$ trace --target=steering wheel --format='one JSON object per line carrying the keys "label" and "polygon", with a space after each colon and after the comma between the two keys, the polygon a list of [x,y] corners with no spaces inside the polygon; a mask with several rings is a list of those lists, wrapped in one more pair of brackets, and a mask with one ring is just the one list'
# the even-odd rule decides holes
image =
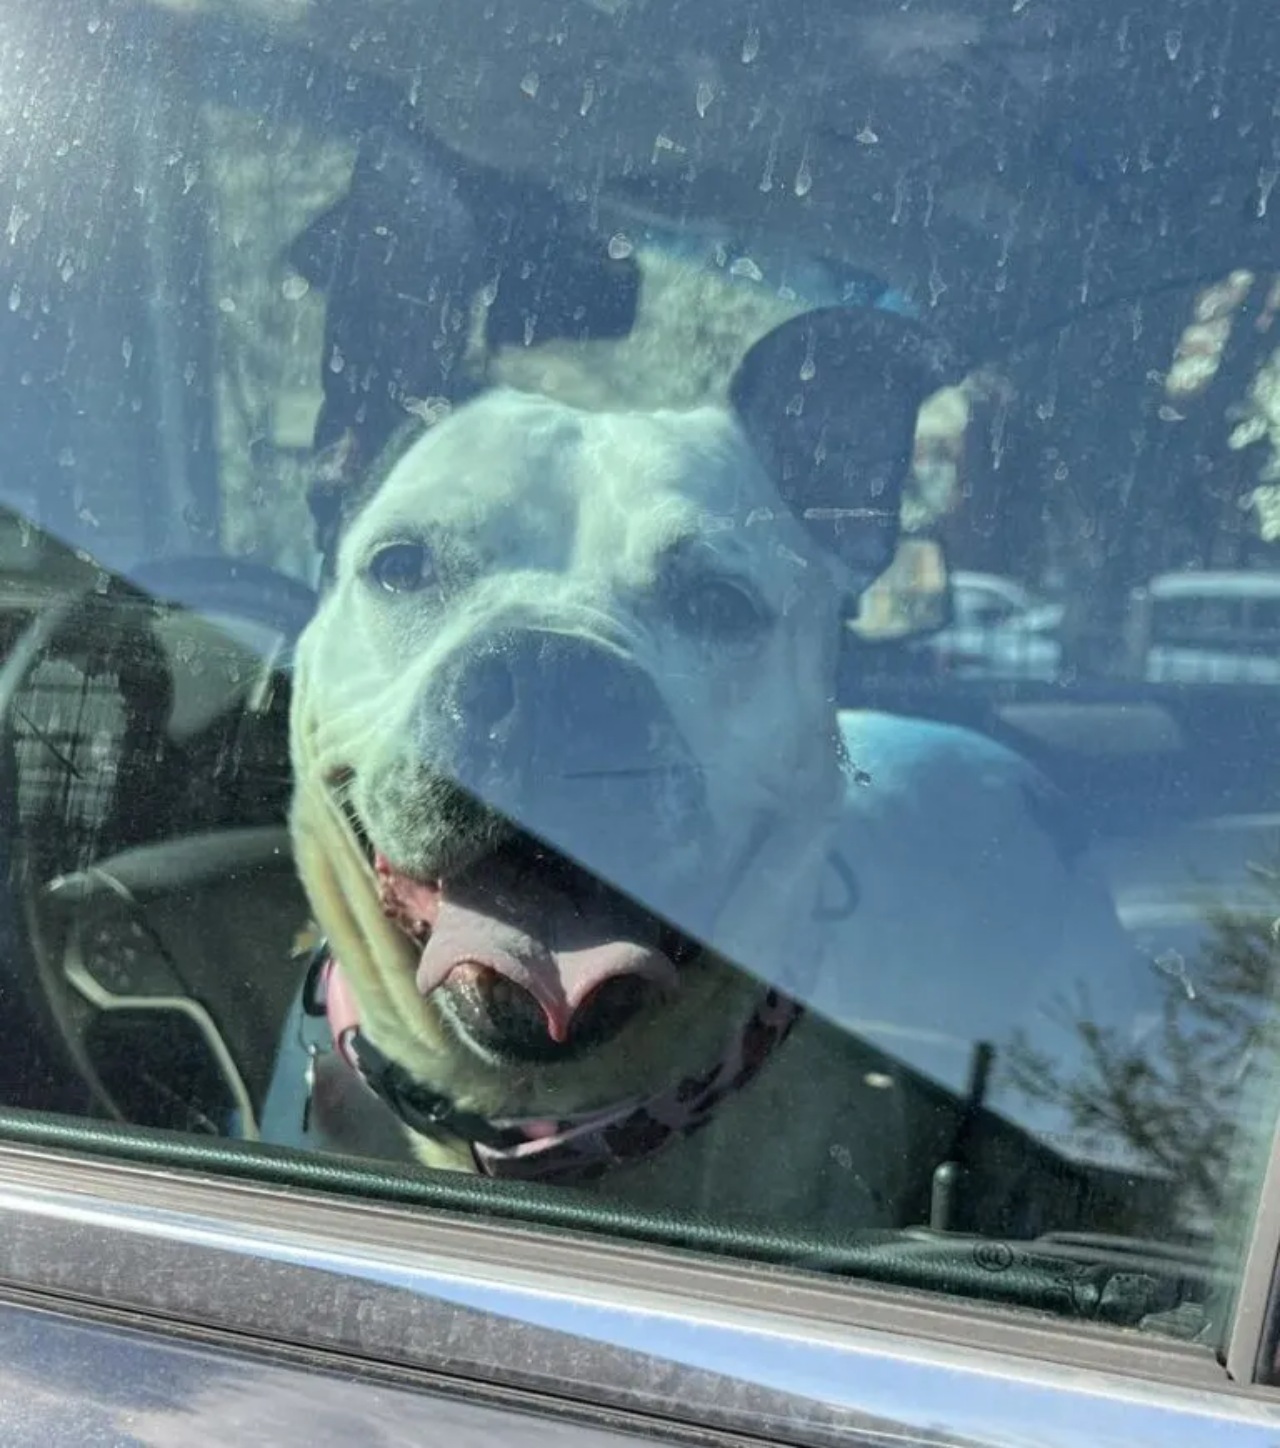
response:
{"label": "steering wheel", "polygon": [[[148,888],[178,890],[165,864],[195,853],[189,869],[224,878],[246,858],[289,869],[283,829],[223,829],[149,845],[127,828],[105,851],[115,859],[93,860],[57,881],[69,862],[60,819],[22,819],[20,790],[28,781],[20,746],[36,751],[42,767],[65,769],[62,808],[67,809],[77,787],[92,793],[100,776],[112,779],[106,814],[163,797],[166,771],[160,750],[174,694],[171,664],[152,626],[173,610],[220,615],[271,630],[281,644],[263,664],[267,672],[279,667],[314,609],[314,595],[305,585],[260,565],[209,557],[173,559],[132,570],[132,580],[112,579],[104,590],[67,596],[45,607],[26,628],[0,669],[0,788],[11,803],[0,812],[0,877],[0,913],[12,979],[0,982],[0,997],[11,1015],[11,1035],[23,1039],[25,1054],[10,1083],[0,1070],[0,1089],[12,1104],[101,1115],[138,1124],[139,1085],[126,1089],[139,1046],[185,1037],[188,1058],[211,1063],[205,1075],[230,1084],[231,1105],[245,1135],[254,1135],[247,1089],[215,1023],[183,979],[181,966],[156,964],[157,939],[151,939],[150,976],[119,991],[88,966],[75,934],[95,909],[109,903],[134,932],[149,930],[142,907]],[[84,679],[109,675],[127,717],[115,760],[90,756],[90,770],[33,722],[28,698],[38,669],[80,666]],[[172,1118],[154,1124],[215,1131],[220,1123],[189,1119],[176,1101]],[[112,1040],[104,1054],[102,1022],[111,1024]],[[155,1022],[156,1009],[170,1012],[162,1029]],[[51,839],[63,858],[54,863]]]}

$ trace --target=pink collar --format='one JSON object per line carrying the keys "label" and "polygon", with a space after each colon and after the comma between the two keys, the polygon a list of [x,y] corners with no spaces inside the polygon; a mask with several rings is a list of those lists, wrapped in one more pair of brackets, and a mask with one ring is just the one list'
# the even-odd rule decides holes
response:
{"label": "pink collar", "polygon": [[[453,1112],[443,1097],[430,1097],[436,1105],[425,1112],[415,1103],[405,1104],[415,1088],[404,1089],[403,1074],[360,1035],[357,1002],[337,962],[326,954],[321,961],[313,995],[326,1012],[336,1051],[407,1124],[421,1131],[424,1115],[447,1133],[468,1140],[479,1173],[494,1177],[587,1181],[615,1166],[645,1158],[677,1138],[688,1136],[708,1122],[718,1104],[753,1080],[775,1048],[784,1041],[802,1014],[802,1006],[772,988],[765,992],[742,1029],[718,1063],[647,1098],[633,1098],[596,1111],[558,1119],[514,1118],[483,1120]],[[403,1079],[398,1083],[386,1079],[395,1072]],[[467,1126],[479,1122],[479,1131]]]}

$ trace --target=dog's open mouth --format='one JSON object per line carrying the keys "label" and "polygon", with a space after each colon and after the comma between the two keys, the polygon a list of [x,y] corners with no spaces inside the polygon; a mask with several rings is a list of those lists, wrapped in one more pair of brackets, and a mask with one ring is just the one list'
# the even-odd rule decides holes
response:
{"label": "dog's open mouth", "polygon": [[438,998],[449,1016],[482,1050],[529,1060],[559,1059],[597,1045],[616,1034],[641,1011],[677,990],[680,970],[693,962],[701,947],[581,867],[522,832],[512,831],[493,849],[443,878],[422,881],[400,870],[372,844],[371,850],[383,911],[421,946],[416,981],[420,994]]}

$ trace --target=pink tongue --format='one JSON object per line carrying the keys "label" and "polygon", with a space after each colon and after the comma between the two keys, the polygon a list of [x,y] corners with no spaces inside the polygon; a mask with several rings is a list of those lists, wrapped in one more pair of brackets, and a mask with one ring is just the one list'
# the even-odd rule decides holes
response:
{"label": "pink tongue", "polygon": [[411,933],[431,932],[418,966],[417,987],[424,996],[433,992],[457,969],[471,965],[491,969],[529,992],[542,1010],[551,1039],[560,1044],[568,1040],[573,1020],[590,996],[608,979],[634,973],[671,989],[678,980],[674,965],[654,944],[639,938],[647,933],[614,896],[603,892],[580,893],[547,883],[534,872],[511,860],[486,860],[459,878],[427,885],[407,879],[380,857],[377,862],[385,910]]}

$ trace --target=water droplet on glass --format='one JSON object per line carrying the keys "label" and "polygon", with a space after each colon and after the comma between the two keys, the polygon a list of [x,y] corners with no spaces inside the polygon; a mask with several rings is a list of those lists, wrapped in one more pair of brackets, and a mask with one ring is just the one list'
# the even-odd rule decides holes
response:
{"label": "water droplet on glass", "polygon": [[233,298],[225,296],[218,300],[218,310],[225,315],[230,315],[236,313],[236,304]]}
{"label": "water droplet on glass", "polygon": [[86,23],[87,32],[91,35],[96,35],[100,28],[102,23],[100,17],[94,16],[89,19]]}
{"label": "water droplet on glass", "polygon": [[807,152],[801,159],[794,182],[794,189],[797,197],[804,197],[810,192],[812,185],[812,174],[808,158]]}
{"label": "water droplet on glass", "polygon": [[133,346],[130,338],[126,337],[122,339],[121,348],[121,352],[122,358],[126,367],[130,366],[133,353]]}
{"label": "water droplet on glass", "polygon": [[335,346],[332,351],[329,361],[329,370],[335,374],[340,374],[343,370],[345,366],[345,360],[339,349]]}
{"label": "water droplet on glass", "polygon": [[529,72],[521,81],[520,88],[525,95],[531,99],[536,98],[540,84],[539,75],[535,72]]}
{"label": "water droplet on glass", "polygon": [[799,376],[801,380],[806,382],[812,380],[816,373],[816,365],[812,354],[805,356],[799,372]]}
{"label": "water droplet on glass", "polygon": [[867,145],[873,145],[879,143],[880,138],[877,132],[868,124],[862,127],[856,134],[855,138],[860,144]]}
{"label": "water droplet on glass", "polygon": [[595,97],[594,80],[589,79],[585,82],[579,108],[580,114],[585,117],[593,105]]}
{"label": "water droplet on glass", "polygon": [[282,294],[287,301],[299,301],[307,295],[310,289],[310,285],[306,278],[296,273],[291,273],[284,278],[281,287]]}
{"label": "water droplet on glass", "polygon": [[21,304],[21,290],[19,285],[15,283],[11,288],[8,299],[8,307],[11,312],[16,312]]}
{"label": "water droplet on glass", "polygon": [[776,144],[771,144],[769,152],[766,158],[765,168],[758,187],[761,193],[768,194],[773,190],[773,172],[776,159]]}
{"label": "water droplet on glass", "polygon": [[760,46],[760,36],[758,28],[753,23],[748,26],[743,42],[741,54],[742,62],[749,65],[758,57]]}
{"label": "water droplet on glass", "polygon": [[695,101],[697,112],[700,118],[704,118],[715,97],[715,90],[709,81],[703,80],[697,86]]}
{"label": "water droplet on glass", "polygon": [[1181,50],[1183,37],[1181,30],[1175,28],[1167,31],[1165,35],[1165,49],[1170,61],[1176,60]]}
{"label": "water droplet on glass", "polygon": [[626,235],[620,232],[613,234],[608,243],[608,255],[615,260],[622,260],[632,255],[634,248],[632,243]]}
{"label": "water droplet on glass", "polygon": [[749,257],[738,257],[732,263],[729,268],[731,275],[761,283],[764,279],[763,273],[757,264]]}

